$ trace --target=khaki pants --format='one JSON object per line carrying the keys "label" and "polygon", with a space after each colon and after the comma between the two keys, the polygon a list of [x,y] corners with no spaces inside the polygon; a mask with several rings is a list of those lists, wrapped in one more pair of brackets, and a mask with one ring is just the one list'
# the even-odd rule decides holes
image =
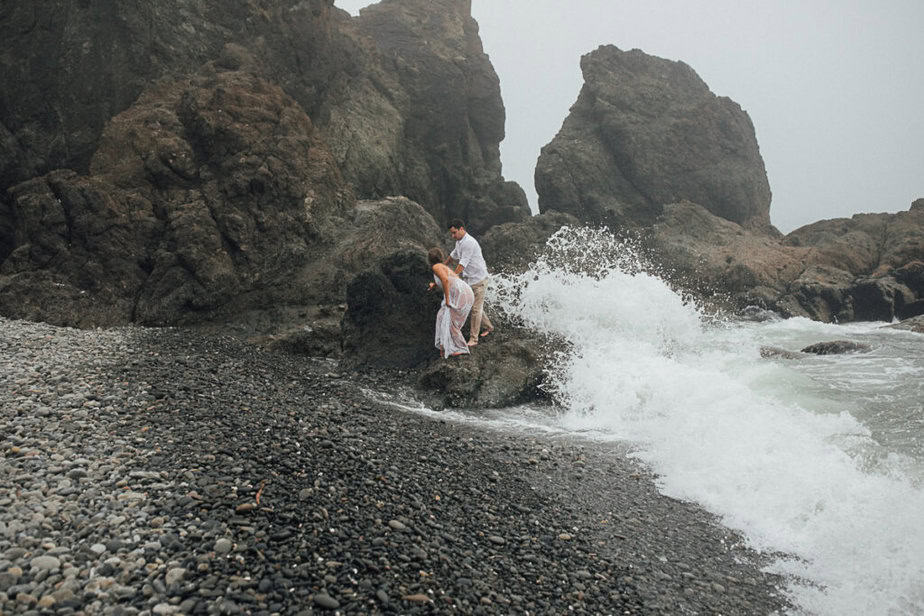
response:
{"label": "khaki pants", "polygon": [[483,306],[486,287],[488,280],[487,278],[478,283],[470,285],[474,294],[474,301],[470,315],[470,336],[469,340],[473,340],[477,342],[483,325],[485,330],[493,330],[493,325],[488,317],[483,310]]}

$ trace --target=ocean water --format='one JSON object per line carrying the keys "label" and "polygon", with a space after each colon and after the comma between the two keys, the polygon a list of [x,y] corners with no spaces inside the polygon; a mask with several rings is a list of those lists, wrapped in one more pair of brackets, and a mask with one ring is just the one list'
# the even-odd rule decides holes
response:
{"label": "ocean water", "polygon": [[[790,579],[785,591],[797,607],[795,613],[829,615],[924,614],[924,335],[882,327],[884,323],[825,324],[802,319],[749,322],[717,318],[677,293],[644,266],[630,246],[599,230],[565,229],[551,239],[545,255],[524,276],[496,277],[490,306],[568,342],[549,370],[549,386],[559,405],[556,413],[524,408],[497,411],[484,420],[502,429],[555,431],[626,446],[658,475],[659,489],[667,495],[696,503],[719,516],[725,525],[742,533],[755,550],[791,554],[768,567]],[[810,357],[794,360],[761,358],[760,347],[773,346],[796,351],[813,342],[846,339],[871,345],[869,353]]]}

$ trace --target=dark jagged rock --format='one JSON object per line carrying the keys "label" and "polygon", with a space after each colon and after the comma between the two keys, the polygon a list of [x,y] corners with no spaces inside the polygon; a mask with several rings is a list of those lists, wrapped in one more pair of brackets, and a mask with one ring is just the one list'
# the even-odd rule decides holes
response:
{"label": "dark jagged rock", "polygon": [[[375,201],[360,201],[336,220],[340,227],[328,232],[324,244],[315,248],[313,256],[291,272],[284,289],[289,295],[269,304],[258,304],[251,308],[242,307],[240,303],[232,303],[201,327],[212,330],[227,331],[230,327],[240,336],[268,346],[302,354],[311,353],[313,348],[325,356],[340,356],[342,342],[341,324],[348,302],[347,287],[358,277],[383,270],[383,261],[392,259],[396,253],[424,254],[431,247],[441,245],[443,234],[433,219],[419,204],[402,197],[394,197]],[[386,305],[383,315],[387,319],[395,306]],[[428,273],[419,283],[424,290],[430,278]],[[421,289],[415,287],[411,292],[415,294]],[[415,345],[411,337],[408,344]]]}
{"label": "dark jagged rock", "polygon": [[21,184],[10,191],[17,246],[0,267],[0,312],[8,316],[72,326],[123,324],[131,321],[138,293],[149,274],[156,243],[162,224],[156,217],[149,201],[141,195],[127,193],[100,179],[78,176],[75,172],[61,170]]}
{"label": "dark jagged rock", "polygon": [[433,279],[423,250],[395,252],[384,258],[375,267],[360,273],[347,286],[347,310],[343,319],[343,346],[346,364],[356,367],[391,368],[401,369],[416,367],[436,355],[433,336],[433,325],[440,299],[438,294],[427,291],[428,282]]}
{"label": "dark jagged rock", "polygon": [[508,223],[493,227],[479,240],[486,260],[490,264],[491,272],[521,272],[537,258],[550,237],[562,227],[568,225],[578,226],[578,220],[571,215],[553,211],[540,214],[518,223]]}
{"label": "dark jagged rock", "polygon": [[[127,108],[151,84],[164,77],[179,77],[196,71],[204,62],[217,59],[227,43],[238,43],[256,50],[261,42],[269,65],[294,68],[299,54],[315,58],[313,75],[320,78],[316,66],[335,66],[344,55],[328,42],[332,4],[329,0],[278,0],[260,3],[215,4],[170,0],[153,4],[136,0],[106,4],[56,1],[40,3],[10,3],[0,11],[0,82],[0,107],[5,136],[0,154],[0,184],[3,188],[61,166],[85,172],[107,121]],[[300,35],[280,41],[286,29]],[[287,58],[270,52],[284,48]]]}
{"label": "dark jagged rock", "polygon": [[483,50],[469,0],[389,0],[364,8],[354,22],[357,30],[372,40],[389,77],[372,83],[359,79],[345,84],[346,90],[328,107],[330,116],[325,129],[347,177],[352,180],[360,196],[402,194],[424,205],[441,225],[459,216],[476,235],[493,225],[526,218],[530,214],[525,194],[517,184],[502,179],[499,146],[504,137],[505,110],[502,103],[498,77]]}
{"label": "dark jagged rock", "polygon": [[915,300],[914,294],[906,287],[898,283],[893,277],[886,276],[877,278],[868,278],[855,281],[848,290],[853,302],[853,316],[855,320],[866,321],[890,321],[908,305],[913,304]]}
{"label": "dark jagged rock", "polygon": [[786,285],[783,296],[776,301],[778,308],[788,316],[803,316],[826,322],[851,321],[854,316],[852,299],[848,291],[853,281],[853,276],[843,270],[831,266],[813,264],[808,266],[797,278]]}
{"label": "dark jagged rock", "polygon": [[[0,199],[0,309],[5,315],[87,326],[134,322],[158,324],[228,320],[271,307],[342,302],[346,283],[365,263],[339,268],[337,243],[350,232],[352,196],[413,195],[443,225],[450,216],[463,216],[473,231],[529,215],[523,191],[500,175],[499,148],[505,118],[497,78],[482,48],[467,2],[388,1],[354,19],[327,0],[271,0],[228,7],[199,5],[173,0],[153,6],[131,2],[112,7],[57,2],[0,9],[0,112],[0,190],[41,174]],[[398,223],[394,240],[420,246]],[[73,171],[49,173],[54,167],[68,167]]]}
{"label": "dark jagged rock", "polygon": [[793,352],[782,348],[770,346],[762,346],[760,349],[760,354],[762,358],[774,358],[790,360],[800,359],[805,355],[801,352]]}
{"label": "dark jagged rock", "polygon": [[613,46],[602,46],[580,60],[585,82],[577,101],[555,139],[542,149],[535,175],[540,211],[555,210],[571,213],[584,222],[605,223],[614,226],[650,225],[661,212],[664,204],[687,200],[698,203],[716,215],[749,227],[769,229],[770,191],[751,120],[731,99],[715,96],[688,65],[650,56],[638,50],[624,52]]}
{"label": "dark jagged rock", "polygon": [[[161,324],[198,321],[235,300],[239,309],[291,295],[288,276],[313,256],[311,252],[352,202],[352,196],[306,114],[278,88],[246,72],[209,69],[189,80],[161,83],[108,125],[87,177],[60,170],[11,190],[16,247],[0,269],[0,304],[5,315],[73,325],[107,325],[130,322]],[[44,296],[54,292],[60,301],[48,302]]]}
{"label": "dark jagged rock", "polygon": [[736,310],[751,305],[776,311],[785,316],[802,316],[828,322],[843,322],[857,320],[889,320],[913,310],[921,294],[915,290],[918,278],[916,263],[924,256],[924,218],[915,210],[893,214],[858,215],[851,219],[818,222],[780,240],[774,237],[747,229],[713,215],[697,204],[686,202],[668,205],[646,237],[652,261],[661,264],[661,274],[679,286],[701,292],[703,296],[720,297]]}
{"label": "dark jagged rock", "polygon": [[896,309],[895,313],[895,317],[901,320],[904,320],[919,316],[924,314],[924,299],[918,299],[902,306]]}
{"label": "dark jagged rock", "polygon": [[827,272],[828,284],[813,288],[800,283],[790,284],[789,293],[782,296],[781,303],[795,303],[807,309],[809,316],[823,320],[891,320],[921,299],[921,291],[918,287],[918,263],[924,260],[924,209],[912,206],[908,211],[891,214],[857,214],[850,218],[820,221],[795,230],[784,238],[784,245],[810,249],[806,256],[807,273],[813,268]]}
{"label": "dark jagged rock", "polygon": [[897,281],[905,285],[916,294],[919,296],[924,296],[924,261],[916,260],[908,263],[894,271],[894,275]]}
{"label": "dark jagged rock", "polygon": [[171,0],[155,6],[132,1],[108,7],[57,2],[40,5],[17,5],[0,12],[0,112],[0,190],[60,166],[86,172],[108,121],[132,105],[137,97],[160,79],[183,78],[211,60],[226,69],[247,69],[264,80],[284,88],[324,133],[340,169],[361,198],[405,194],[425,205],[441,223],[456,215],[465,217],[474,231],[529,215],[523,190],[502,179],[498,146],[504,135],[504,113],[497,76],[483,50],[468,2],[389,1],[366,9],[360,18],[351,18],[328,0],[271,0],[258,4],[210,5]]}
{"label": "dark jagged rock", "polygon": [[544,378],[542,356],[545,344],[540,338],[526,330],[515,329],[502,332],[499,330],[472,348],[468,355],[432,361],[423,371],[418,382],[419,388],[438,398],[438,405],[472,408],[498,408],[536,399],[542,396],[539,387]]}
{"label": "dark jagged rock", "polygon": [[845,340],[837,340],[817,343],[804,347],[800,352],[820,355],[841,354],[859,352],[868,352],[872,349],[869,345]]}
{"label": "dark jagged rock", "polygon": [[903,320],[899,323],[892,325],[886,327],[897,329],[901,329],[911,331],[918,333],[924,334],[924,315],[920,315],[912,317]]}

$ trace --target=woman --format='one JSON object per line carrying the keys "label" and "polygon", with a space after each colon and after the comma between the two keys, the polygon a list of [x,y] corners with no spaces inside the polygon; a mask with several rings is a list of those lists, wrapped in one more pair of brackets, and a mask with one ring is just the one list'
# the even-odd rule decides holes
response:
{"label": "woman", "polygon": [[456,275],[451,269],[444,264],[445,256],[441,248],[432,248],[428,253],[428,259],[436,282],[429,284],[430,289],[437,285],[443,291],[444,299],[436,318],[435,337],[435,345],[441,352],[443,358],[470,353],[465,338],[461,331],[474,302],[474,295],[470,286]]}

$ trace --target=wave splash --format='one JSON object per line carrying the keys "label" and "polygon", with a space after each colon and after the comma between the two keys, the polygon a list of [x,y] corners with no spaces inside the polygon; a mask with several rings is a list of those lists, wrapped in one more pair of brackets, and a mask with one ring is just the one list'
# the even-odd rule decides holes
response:
{"label": "wave splash", "polygon": [[873,446],[869,430],[849,412],[817,399],[817,386],[795,366],[761,360],[759,327],[718,320],[653,274],[632,241],[616,238],[605,229],[563,228],[552,239],[537,262],[523,275],[496,277],[494,301],[507,315],[565,342],[548,371],[548,388],[562,409],[557,421],[562,429],[635,443],[637,455],[659,476],[659,488],[669,496],[698,503],[722,518],[724,524],[745,534],[754,550],[793,555],[777,561],[770,570],[789,576],[788,593],[801,612],[815,614],[907,614],[924,612],[924,491],[916,478],[906,476],[898,456],[882,456],[889,462],[871,468],[864,456]]}

